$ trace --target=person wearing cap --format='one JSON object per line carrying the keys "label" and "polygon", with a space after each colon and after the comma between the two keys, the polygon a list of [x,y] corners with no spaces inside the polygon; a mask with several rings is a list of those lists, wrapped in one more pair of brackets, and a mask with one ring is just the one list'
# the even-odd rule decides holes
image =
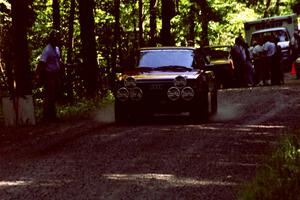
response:
{"label": "person wearing cap", "polygon": [[36,72],[36,81],[41,82],[44,89],[44,95],[43,116],[44,121],[56,121],[57,119],[56,109],[56,105],[55,105],[59,95],[61,84],[61,74],[63,69],[62,64],[59,47],[59,33],[56,31],[52,31],[50,34],[48,43],[45,48],[44,48],[39,61]]}

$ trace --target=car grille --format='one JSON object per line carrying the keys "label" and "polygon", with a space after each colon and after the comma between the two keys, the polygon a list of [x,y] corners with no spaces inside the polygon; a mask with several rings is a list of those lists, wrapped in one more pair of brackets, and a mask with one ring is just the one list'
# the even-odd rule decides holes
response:
{"label": "car grille", "polygon": [[149,84],[149,89],[148,87],[149,91],[158,91],[163,90],[164,87],[163,84]]}
{"label": "car grille", "polygon": [[159,100],[167,98],[167,91],[172,85],[173,87],[173,81],[168,81],[170,82],[152,82],[138,83],[137,86],[141,88],[143,92],[143,99],[146,100],[157,101],[161,101]]}

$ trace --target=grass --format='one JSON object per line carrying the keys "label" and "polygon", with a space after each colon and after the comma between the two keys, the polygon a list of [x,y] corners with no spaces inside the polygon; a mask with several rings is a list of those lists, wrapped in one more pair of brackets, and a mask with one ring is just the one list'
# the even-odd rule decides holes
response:
{"label": "grass", "polygon": [[251,181],[245,184],[242,189],[238,196],[238,200],[300,200],[300,130],[297,130],[281,141],[279,147],[259,170],[255,178]]}

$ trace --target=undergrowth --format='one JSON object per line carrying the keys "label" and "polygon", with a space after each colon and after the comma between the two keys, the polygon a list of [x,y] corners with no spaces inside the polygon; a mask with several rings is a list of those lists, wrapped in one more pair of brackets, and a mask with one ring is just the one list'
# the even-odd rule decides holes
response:
{"label": "undergrowth", "polygon": [[[76,118],[88,117],[91,113],[100,109],[108,104],[112,103],[114,99],[113,95],[112,93],[108,93],[105,97],[97,97],[88,99],[88,98],[79,99],[71,103],[66,103],[57,105],[57,113],[58,117],[63,119]],[[43,118],[42,117],[42,102],[37,102],[35,107],[36,117],[39,119]]]}
{"label": "undergrowth", "polygon": [[300,130],[294,132],[289,136],[283,139],[280,143],[279,147],[259,170],[256,176],[253,180],[248,183],[244,185],[242,190],[239,194],[238,200],[300,200]]}

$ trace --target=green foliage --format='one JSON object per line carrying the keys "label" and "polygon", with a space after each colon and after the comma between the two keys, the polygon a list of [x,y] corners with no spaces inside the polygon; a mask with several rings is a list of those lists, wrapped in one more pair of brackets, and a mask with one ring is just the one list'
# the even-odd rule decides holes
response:
{"label": "green foliage", "polygon": [[92,99],[82,99],[71,104],[63,105],[58,107],[58,116],[61,118],[83,117],[87,116],[94,112],[94,111],[98,110],[108,104],[113,102],[114,99],[112,93],[107,93],[109,94],[105,97],[96,97]]}
{"label": "green foliage", "polygon": [[299,195],[300,188],[300,129],[290,136],[284,139],[281,143],[278,149],[274,153],[271,157],[266,163],[259,171],[256,177],[250,182],[245,185],[239,196],[239,200],[253,200],[257,199],[262,200],[300,200],[300,193]]}
{"label": "green foliage", "polygon": [[[114,101],[114,97],[111,91],[108,91],[107,95],[104,97],[100,97],[100,96],[90,99],[85,98],[81,99],[78,99],[78,100],[71,103],[57,105],[57,114],[59,118],[64,119],[81,118],[90,116],[94,112],[110,104]],[[35,99],[35,110],[37,119],[41,119],[42,117],[42,111],[43,103],[41,99]]]}
{"label": "green foliage", "polygon": [[[210,44],[215,45],[224,45],[233,44],[235,37],[240,33],[244,34],[243,27],[243,22],[262,17],[266,9],[265,4],[267,0],[206,0],[208,6],[214,15],[208,25],[208,39]],[[112,69],[111,64],[115,62],[113,54],[114,34],[114,13],[115,9],[114,0],[105,0],[101,1],[95,1],[94,16],[96,28],[95,32],[98,63],[99,65],[99,91],[110,89],[110,83],[108,80],[111,75]],[[53,25],[52,20],[52,0],[28,0],[28,2],[32,2],[30,6],[32,22],[34,22],[28,33],[29,48],[31,53],[30,60],[33,72],[46,42]],[[138,44],[139,0],[123,0],[120,6],[120,42],[118,46],[117,67],[121,67],[123,58],[130,56],[130,52],[134,52],[133,49],[138,48]],[[190,17],[191,5],[196,4],[195,29],[195,41],[199,43],[201,39],[202,27],[200,8],[197,1],[193,0],[174,0],[176,9],[176,14],[171,21],[171,34],[175,39],[176,45],[186,45],[190,30],[191,19]],[[0,0],[0,28],[0,47],[1,55],[0,60],[4,68],[10,64],[9,51],[5,51],[9,48],[11,42],[9,38],[11,22],[10,9],[10,5],[8,0]],[[61,29],[62,41],[62,51],[63,59],[66,60],[67,52],[68,31],[70,12],[70,4],[71,0],[60,0]],[[79,18],[78,5],[78,0],[76,2],[72,55],[72,64],[79,64],[83,59],[81,55],[81,42]],[[296,4],[298,0],[282,0],[278,1],[272,0],[268,12],[269,15],[278,15],[291,13],[292,5]],[[83,88],[82,80],[77,80],[83,77],[84,69],[67,74],[68,79],[71,83],[72,90],[76,98],[80,98],[84,96],[82,92]],[[150,0],[143,0],[143,13],[142,17],[143,25],[143,35],[146,45],[149,41],[150,23]],[[157,28],[157,34],[158,36],[162,26],[161,15],[161,1],[156,0]],[[275,3],[280,1],[280,5]]]}

